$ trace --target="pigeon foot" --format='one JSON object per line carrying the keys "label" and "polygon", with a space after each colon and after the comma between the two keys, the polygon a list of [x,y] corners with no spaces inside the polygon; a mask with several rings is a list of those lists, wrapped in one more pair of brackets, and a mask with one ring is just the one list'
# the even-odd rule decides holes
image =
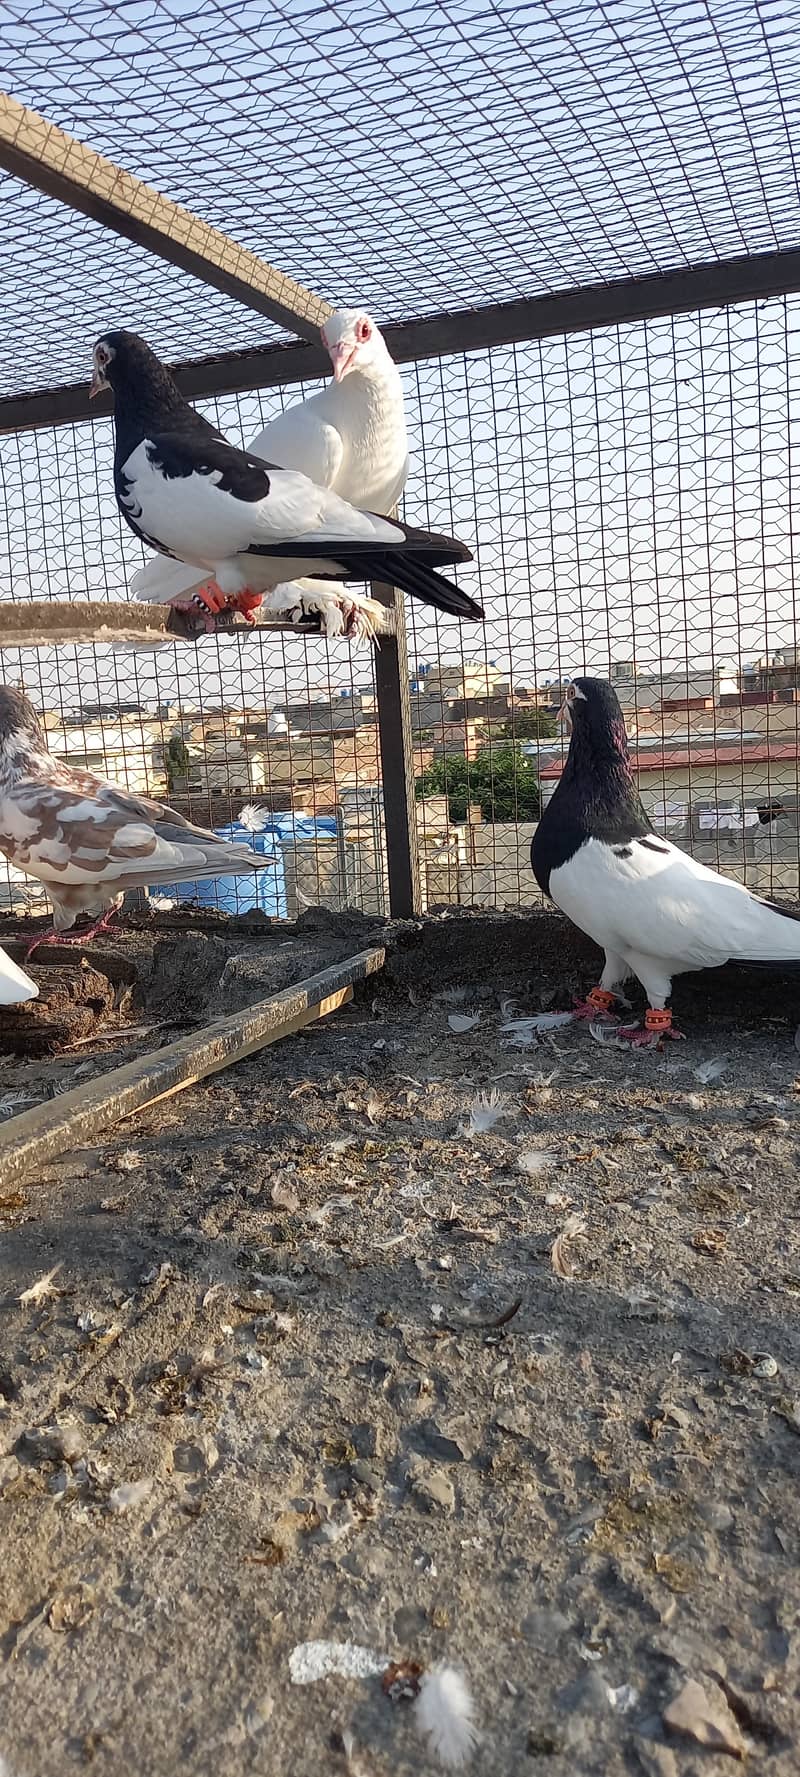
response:
{"label": "pigeon foot", "polygon": [[34,939],[26,951],[24,960],[25,964],[36,949],[56,945],[74,946],[87,944],[100,933],[108,930],[109,924],[117,910],[116,904],[109,909],[86,931],[76,934],[65,935],[54,929]]}

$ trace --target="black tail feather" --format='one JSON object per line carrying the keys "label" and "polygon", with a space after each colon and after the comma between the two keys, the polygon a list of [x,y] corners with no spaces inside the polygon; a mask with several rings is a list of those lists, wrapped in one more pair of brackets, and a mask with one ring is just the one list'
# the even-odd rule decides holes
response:
{"label": "black tail feather", "polygon": [[381,551],[370,557],[361,555],[348,566],[349,570],[391,585],[448,614],[479,621],[484,620],[484,612],[481,606],[452,582],[419,561],[408,557],[401,552]]}

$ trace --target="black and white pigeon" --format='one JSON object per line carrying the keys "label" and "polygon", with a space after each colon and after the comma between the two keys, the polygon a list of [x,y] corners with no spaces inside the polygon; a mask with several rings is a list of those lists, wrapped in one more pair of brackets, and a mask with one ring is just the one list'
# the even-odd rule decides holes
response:
{"label": "black and white pigeon", "polygon": [[132,794],[86,770],[75,770],[50,754],[38,715],[22,691],[0,685],[0,850],[16,867],[44,884],[54,909],[54,933],[36,940],[28,952],[73,926],[81,914],[99,919],[100,924],[118,907],[127,889],[249,872],[270,863],[245,845],[228,842],[197,826],[164,805]]}
{"label": "black and white pigeon", "polygon": [[147,546],[207,571],[223,600],[250,615],[267,591],[284,582],[311,576],[351,581],[382,580],[447,613],[472,620],[483,619],[482,607],[435,569],[472,558],[463,544],[357,508],[299,472],[280,469],[233,445],[186,402],[168,371],[139,336],[122,330],[106,334],[95,344],[92,395],[109,386],[114,392],[115,444],[114,478],[118,507],[129,526]]}
{"label": "black and white pigeon", "polygon": [[719,966],[728,961],[800,964],[800,917],[755,896],[744,886],[709,869],[656,833],[644,810],[633,780],[622,708],[611,685],[602,680],[578,676],[567,687],[564,709],[572,731],[565,769],[532,839],[531,869],[542,891],[606,952],[599,986],[576,1011],[578,1016],[609,1017],[622,983],[635,975],[649,998],[644,1027],[624,1026],[614,1033],[615,1040],[653,1047],[665,1036],[677,1036],[667,1004],[674,975]]}
{"label": "black and white pigeon", "polygon": [[[318,486],[327,488],[360,509],[390,516],[402,493],[408,472],[409,455],[402,380],[382,334],[371,316],[359,308],[334,311],[321,329],[322,342],[331,359],[333,378],[318,392],[280,412],[247,443],[250,455],[306,475]],[[274,587],[265,600],[264,610],[299,624],[316,616],[329,639],[345,634],[359,640],[377,640],[385,625],[385,606],[337,582],[308,579]],[[201,571],[159,555],[152,558],[131,577],[131,590],[139,601],[166,603],[184,611],[206,598]]]}

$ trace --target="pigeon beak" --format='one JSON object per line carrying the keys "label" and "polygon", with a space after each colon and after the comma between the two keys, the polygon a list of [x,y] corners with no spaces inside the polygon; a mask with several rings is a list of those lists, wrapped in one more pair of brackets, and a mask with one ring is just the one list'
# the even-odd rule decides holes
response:
{"label": "pigeon beak", "polygon": [[569,705],[565,699],[559,709],[556,720],[571,731],[572,726],[572,717]]}
{"label": "pigeon beak", "polygon": [[356,350],[355,346],[341,343],[329,348],[333,371],[334,382],[340,383],[348,372],[352,365]]}
{"label": "pigeon beak", "polygon": [[108,386],[99,368],[95,368],[94,374],[89,389],[89,400],[93,399],[102,392]]}

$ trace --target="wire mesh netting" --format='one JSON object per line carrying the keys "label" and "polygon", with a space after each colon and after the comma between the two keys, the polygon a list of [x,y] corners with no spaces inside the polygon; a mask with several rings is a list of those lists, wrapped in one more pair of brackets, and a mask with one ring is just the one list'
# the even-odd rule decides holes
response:
{"label": "wire mesh netting", "polygon": [[[91,0],[77,7],[55,0],[1,0],[0,82],[19,99],[335,303],[366,302],[383,320],[524,296],[797,244],[800,209],[794,147],[800,121],[800,19],[784,0],[671,0],[659,6],[622,0],[438,0],[432,4],[358,0],[344,12],[304,0],[269,5],[207,0],[200,9],[178,0],[143,8],[137,0]],[[179,274],[149,265],[143,253],[104,239],[98,227],[12,180],[0,184],[0,250],[5,267],[21,274],[5,286],[3,392],[73,381],[85,375],[86,345],[104,328],[135,323],[169,359],[270,338],[270,326]]]}
{"label": "wire mesh netting", "polygon": [[[793,488],[800,390],[800,299],[793,297],[419,363],[403,370],[412,439],[406,516],[458,534],[475,547],[476,561],[458,577],[487,606],[487,626],[457,625],[412,602],[408,618],[423,889],[428,903],[526,904],[536,898],[527,852],[540,801],[556,783],[562,750],[554,719],[564,675],[583,670],[613,675],[628,721],[643,798],[658,827],[702,858],[762,889],[797,895],[799,859],[797,549]],[[275,817],[267,830],[281,859],[279,878],[263,890],[265,911],[296,912],[308,901],[386,910],[386,875],[376,708],[371,658],[339,645],[277,635],[203,640],[196,649],[132,652],[101,647],[2,653],[3,678],[22,677],[53,722],[52,744],[128,783],[224,826],[253,800]],[[109,422],[9,435],[1,445],[7,535],[0,549],[1,597],[122,597],[142,550],[119,522],[112,491]],[[298,388],[201,404],[233,439],[247,440]]]}
{"label": "wire mesh netting", "polygon": [[[90,0],[88,5],[0,0],[1,77],[13,95],[334,303],[365,303],[385,322],[797,246],[800,203],[793,143],[800,120],[800,19],[780,0],[533,0],[438,0],[436,5],[361,0],[344,15],[307,0],[263,6]],[[527,857],[532,825],[558,777],[562,745],[554,724],[563,675],[581,669],[612,674],[628,719],[643,798],[660,829],[756,887],[797,894],[800,808],[793,494],[800,298],[789,297],[422,361],[403,370],[413,445],[405,515],[464,537],[477,557],[458,577],[487,607],[486,628],[460,627],[414,605],[408,614],[423,892],[428,902],[528,903],[535,895]],[[288,635],[204,639],[198,647],[142,652],[98,646],[2,653],[3,677],[22,676],[47,716],[53,747],[226,829],[254,799],[277,860],[259,891],[265,911],[297,912],[308,900],[386,910],[387,878],[375,681],[370,656]],[[6,270],[0,397],[87,379],[90,341],[110,325],[134,324],[169,361],[240,350],[286,336],[259,315],[9,176],[0,179],[0,249]],[[9,434],[0,447],[5,522],[0,599],[123,598],[142,553],[113,504],[109,422]],[[247,441],[298,388],[201,404],[232,438]],[[241,886],[217,884],[203,894],[240,906]],[[26,885],[9,880],[6,901],[21,905]]]}

